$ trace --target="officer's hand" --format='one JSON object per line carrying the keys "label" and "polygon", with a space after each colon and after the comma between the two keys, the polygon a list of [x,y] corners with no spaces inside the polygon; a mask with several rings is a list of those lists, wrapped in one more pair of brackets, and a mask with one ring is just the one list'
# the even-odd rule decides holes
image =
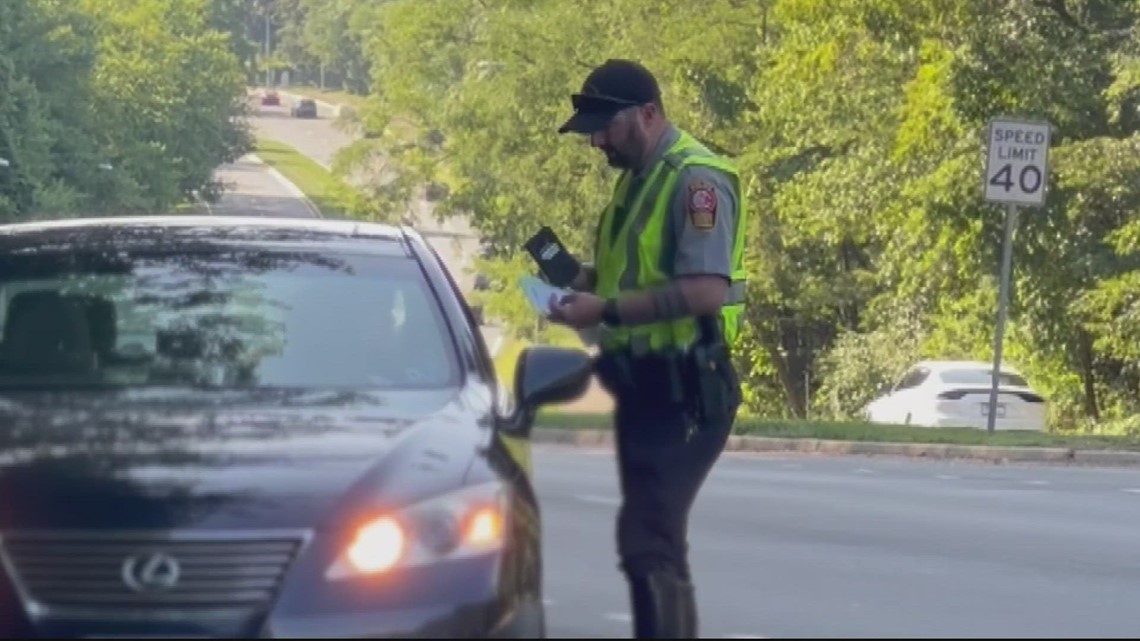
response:
{"label": "officer's hand", "polygon": [[574,293],[563,297],[552,295],[550,299],[550,312],[548,317],[551,321],[567,325],[575,329],[584,329],[598,325],[601,321],[602,311],[604,304],[604,300],[590,293]]}

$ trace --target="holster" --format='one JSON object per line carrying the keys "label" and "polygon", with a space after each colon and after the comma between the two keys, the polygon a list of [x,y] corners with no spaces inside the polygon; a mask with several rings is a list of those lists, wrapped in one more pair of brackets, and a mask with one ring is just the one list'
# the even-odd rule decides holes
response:
{"label": "holster", "polygon": [[691,377],[691,386],[694,391],[691,410],[694,418],[699,425],[716,425],[725,423],[731,420],[742,401],[741,382],[732,361],[730,351],[718,326],[717,319],[708,316],[698,318],[699,338],[688,352],[689,362],[687,369]]}

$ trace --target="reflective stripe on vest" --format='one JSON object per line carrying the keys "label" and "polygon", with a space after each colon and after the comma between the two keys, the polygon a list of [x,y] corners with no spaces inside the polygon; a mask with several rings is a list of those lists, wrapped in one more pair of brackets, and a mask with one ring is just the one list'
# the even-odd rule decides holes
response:
{"label": "reflective stripe on vest", "polygon": [[[745,292],[744,242],[747,210],[737,171],[732,164],[714,154],[682,130],[677,141],[653,167],[633,200],[617,234],[610,235],[615,209],[626,202],[630,179],[627,171],[619,180],[610,203],[599,221],[595,242],[595,265],[598,275],[597,295],[606,298],[615,296],[622,291],[648,289],[669,282],[668,270],[673,244],[670,218],[672,198],[680,172],[684,167],[697,164],[717,169],[730,177],[738,205],[732,254],[732,283],[719,316],[721,327],[729,344],[734,345],[742,323]],[[607,350],[629,347],[636,354],[673,348],[684,349],[694,341],[697,331],[695,319],[689,318],[632,327],[603,328],[600,345]]]}

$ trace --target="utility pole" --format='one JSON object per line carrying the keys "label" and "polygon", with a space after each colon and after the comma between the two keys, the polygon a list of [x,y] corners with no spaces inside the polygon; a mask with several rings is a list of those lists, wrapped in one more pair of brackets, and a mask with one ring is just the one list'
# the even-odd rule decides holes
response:
{"label": "utility pole", "polygon": [[269,3],[263,4],[265,23],[265,37],[264,41],[265,47],[266,86],[267,90],[271,88],[271,76],[272,72],[270,62],[270,12]]}

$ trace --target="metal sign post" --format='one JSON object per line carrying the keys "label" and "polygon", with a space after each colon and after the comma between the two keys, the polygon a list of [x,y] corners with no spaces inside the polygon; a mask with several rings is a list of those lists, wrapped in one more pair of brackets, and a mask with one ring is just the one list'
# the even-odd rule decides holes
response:
{"label": "metal sign post", "polygon": [[987,160],[983,182],[983,194],[986,202],[1001,203],[1006,205],[999,288],[998,310],[994,341],[994,355],[989,403],[984,407],[987,418],[987,432],[994,432],[996,419],[1000,409],[997,400],[1012,267],[1012,243],[1020,206],[1042,207],[1046,202],[1048,170],[1048,152],[1051,136],[1051,126],[1046,122],[1006,118],[994,118],[989,122],[987,136]]}

